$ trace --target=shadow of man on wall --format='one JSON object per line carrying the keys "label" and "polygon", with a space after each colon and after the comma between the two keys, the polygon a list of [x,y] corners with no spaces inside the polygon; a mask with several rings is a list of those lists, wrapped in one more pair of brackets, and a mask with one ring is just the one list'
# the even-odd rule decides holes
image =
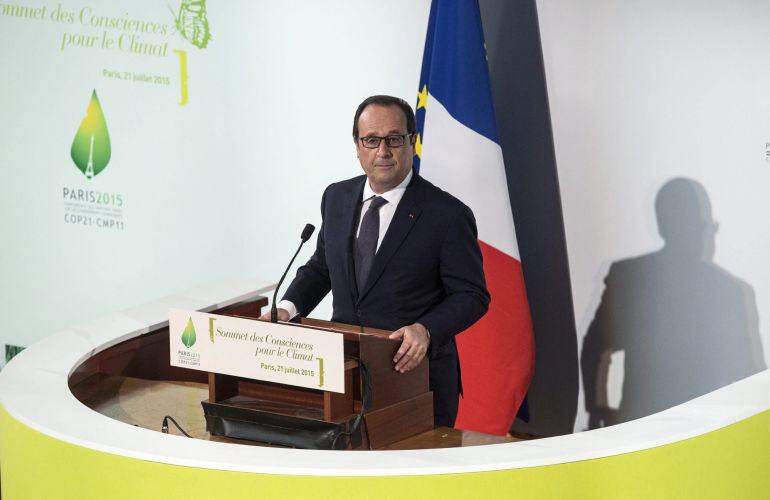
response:
{"label": "shadow of man on wall", "polygon": [[[664,185],[657,194],[655,205],[658,229],[665,243],[660,251],[612,263],[605,281],[606,289],[584,340],[581,362],[590,429],[628,421],[661,411],[734,382],[764,369],[754,293],[751,287],[713,262],[717,224],[712,218],[711,205],[704,187],[692,179],[675,178]],[[611,355],[619,351],[625,351],[621,402],[616,410],[609,407],[607,377]]]}

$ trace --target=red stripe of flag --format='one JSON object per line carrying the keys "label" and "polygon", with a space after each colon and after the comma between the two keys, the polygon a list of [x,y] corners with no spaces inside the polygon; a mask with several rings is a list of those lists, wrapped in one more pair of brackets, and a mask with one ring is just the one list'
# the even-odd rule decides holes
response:
{"label": "red stripe of flag", "polygon": [[483,256],[487,286],[491,296],[488,313],[474,325],[457,336],[457,341],[461,366],[463,392],[455,427],[499,435],[506,435],[525,396],[534,371],[534,346],[531,321],[521,265],[516,259],[479,240]]}

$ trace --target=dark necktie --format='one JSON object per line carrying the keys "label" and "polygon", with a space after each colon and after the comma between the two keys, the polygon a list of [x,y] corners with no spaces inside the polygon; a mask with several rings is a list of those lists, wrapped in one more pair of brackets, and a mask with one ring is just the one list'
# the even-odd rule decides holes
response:
{"label": "dark necktie", "polygon": [[370,272],[376,252],[380,225],[379,208],[388,202],[383,197],[375,196],[371,201],[368,209],[362,219],[355,247],[355,257],[354,261],[358,290],[362,291]]}

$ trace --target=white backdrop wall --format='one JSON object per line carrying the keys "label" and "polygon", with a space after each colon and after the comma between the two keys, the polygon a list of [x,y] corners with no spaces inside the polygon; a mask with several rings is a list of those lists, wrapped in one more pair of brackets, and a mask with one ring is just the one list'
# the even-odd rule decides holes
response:
{"label": "white backdrop wall", "polygon": [[[0,168],[4,180],[0,184],[0,314],[4,319],[0,344],[26,345],[68,326],[184,289],[229,277],[252,278],[256,286],[275,281],[298,243],[305,222],[320,223],[320,195],[327,184],[360,173],[350,137],[353,111],[359,102],[371,94],[388,93],[414,101],[429,9],[429,0],[372,1],[208,1],[206,13],[211,39],[205,48],[197,48],[173,28],[181,2],[131,1],[92,2],[80,0],[34,1],[0,1]],[[111,142],[111,159],[105,170],[88,180],[70,159],[70,147],[95,89],[103,110]],[[122,223],[122,229],[97,227],[94,213],[90,224],[65,222],[65,214],[86,216],[96,208],[89,202],[73,208],[63,190],[103,193],[122,202],[106,206],[112,213],[100,219]],[[168,27],[166,35],[92,25],[90,16],[149,21]],[[157,47],[161,55],[138,54],[119,48],[120,36],[133,34]],[[181,106],[179,55],[174,50],[187,52],[188,104]],[[62,45],[68,35],[98,37],[93,47]],[[72,23],[55,19],[58,10],[72,13]],[[306,248],[298,260],[306,259],[312,249]],[[113,46],[102,46],[104,37],[113,40]],[[328,303],[316,315],[328,315]]]}
{"label": "white backdrop wall", "polygon": [[[605,340],[605,354],[611,353],[605,407],[622,412],[624,404],[647,400],[643,413],[657,411],[650,399],[661,399],[667,389],[652,385],[656,370],[669,370],[687,380],[693,374],[703,377],[731,361],[719,349],[752,346],[751,372],[763,368],[770,355],[770,267],[766,264],[770,249],[769,199],[770,173],[766,145],[770,140],[770,66],[766,65],[770,36],[770,4],[761,0],[718,1],[674,0],[659,1],[547,0],[537,1],[561,192],[579,346],[593,324]],[[668,197],[657,215],[675,224],[690,237],[711,239],[712,252],[705,246],[696,266],[679,266],[666,259],[674,245],[665,247],[657,226],[655,199]],[[719,224],[713,237],[676,218],[685,216],[688,195],[698,199],[698,216],[704,225]],[[638,371],[649,384],[643,388],[629,383],[631,356],[637,361],[650,355]],[[656,342],[644,353],[627,338],[626,347],[607,338],[640,337]],[[707,311],[725,307],[731,286],[742,292],[744,300],[731,310]],[[575,430],[583,430],[590,424],[585,408],[579,410]],[[708,275],[726,286],[720,292],[703,280]],[[623,271],[634,283],[618,284]],[[581,387],[580,408],[586,395]]]}

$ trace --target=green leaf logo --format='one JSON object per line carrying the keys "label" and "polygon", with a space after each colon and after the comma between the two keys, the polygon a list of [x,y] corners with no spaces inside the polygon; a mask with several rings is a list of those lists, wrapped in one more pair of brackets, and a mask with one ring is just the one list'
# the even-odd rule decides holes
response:
{"label": "green leaf logo", "polygon": [[196,341],[196,334],[191,317],[190,317],[181,337],[182,343],[188,348],[192,347]]}
{"label": "green leaf logo", "polygon": [[76,166],[89,180],[106,168],[111,156],[111,146],[105,118],[95,90],[94,89],[86,113],[77,132],[71,148],[71,157]]}

